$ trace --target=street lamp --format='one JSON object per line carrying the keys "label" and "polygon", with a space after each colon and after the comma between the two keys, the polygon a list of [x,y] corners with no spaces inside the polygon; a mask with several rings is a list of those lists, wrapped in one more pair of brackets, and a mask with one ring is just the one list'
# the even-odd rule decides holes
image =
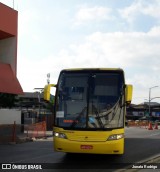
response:
{"label": "street lamp", "polygon": [[152,99],[151,98],[151,89],[158,87],[160,86],[152,86],[154,87],[150,87],[149,90],[149,116],[150,114],[150,103]]}

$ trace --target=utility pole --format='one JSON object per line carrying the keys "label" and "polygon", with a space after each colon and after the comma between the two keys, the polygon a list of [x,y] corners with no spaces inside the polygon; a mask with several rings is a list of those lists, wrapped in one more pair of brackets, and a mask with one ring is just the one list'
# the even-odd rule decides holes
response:
{"label": "utility pole", "polygon": [[50,82],[50,73],[48,73],[47,76],[47,83],[49,86]]}
{"label": "utility pole", "polygon": [[152,99],[151,98],[151,89],[158,87],[159,86],[152,86],[154,87],[150,87],[149,90],[149,117],[150,115],[151,109],[150,111],[151,107],[150,109],[150,104]]}

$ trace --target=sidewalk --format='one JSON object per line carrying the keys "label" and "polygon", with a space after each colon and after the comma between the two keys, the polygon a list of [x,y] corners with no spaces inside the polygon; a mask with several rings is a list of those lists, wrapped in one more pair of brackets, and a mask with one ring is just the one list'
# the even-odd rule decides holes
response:
{"label": "sidewalk", "polygon": [[27,136],[27,133],[25,132],[21,134],[17,135],[17,139],[15,144],[18,143],[16,144],[27,142],[33,141],[37,140],[48,139],[52,140],[53,136],[53,131],[46,131],[46,136],[44,137],[32,138]]}

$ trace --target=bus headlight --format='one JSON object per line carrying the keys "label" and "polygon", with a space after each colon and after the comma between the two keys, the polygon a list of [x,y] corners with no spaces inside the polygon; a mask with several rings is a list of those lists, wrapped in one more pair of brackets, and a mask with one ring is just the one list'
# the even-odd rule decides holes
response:
{"label": "bus headlight", "polygon": [[118,140],[124,138],[124,134],[115,134],[108,137],[110,138],[106,139],[109,141],[114,140]]}
{"label": "bus headlight", "polygon": [[55,131],[54,136],[60,138],[67,139],[67,137],[64,133],[60,133],[56,132]]}

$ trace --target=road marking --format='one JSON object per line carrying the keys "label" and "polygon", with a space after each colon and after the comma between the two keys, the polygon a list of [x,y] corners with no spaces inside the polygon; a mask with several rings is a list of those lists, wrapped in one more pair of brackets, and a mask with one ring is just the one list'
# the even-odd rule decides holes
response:
{"label": "road marking", "polygon": [[153,136],[160,135],[160,133],[155,133],[148,136]]}

